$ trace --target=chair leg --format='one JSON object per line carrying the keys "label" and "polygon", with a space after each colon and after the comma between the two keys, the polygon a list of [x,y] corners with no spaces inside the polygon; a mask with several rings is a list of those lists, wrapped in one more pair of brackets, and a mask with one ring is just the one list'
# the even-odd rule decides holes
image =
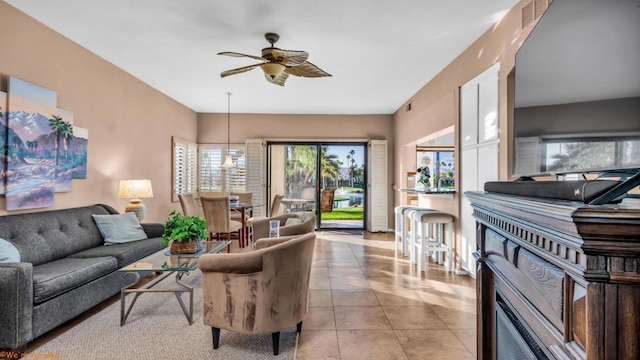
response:
{"label": "chair leg", "polygon": [[219,347],[220,332],[220,328],[218,328],[212,327],[212,333],[213,345],[213,349],[218,349]]}
{"label": "chair leg", "polygon": [[300,321],[297,325],[297,333],[300,333],[302,329],[302,321]]}
{"label": "chair leg", "polygon": [[276,333],[272,333],[273,352],[274,355],[278,355],[279,353],[279,346],[280,332],[274,332]]}

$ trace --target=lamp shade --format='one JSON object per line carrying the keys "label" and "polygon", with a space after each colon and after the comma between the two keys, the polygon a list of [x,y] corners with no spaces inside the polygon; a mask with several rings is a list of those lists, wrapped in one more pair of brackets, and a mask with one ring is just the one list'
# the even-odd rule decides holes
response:
{"label": "lamp shade", "polygon": [[283,65],[276,63],[267,63],[260,66],[265,74],[266,74],[274,78],[278,76],[283,72],[286,67]]}
{"label": "lamp shade", "polygon": [[120,183],[118,198],[134,199],[145,198],[149,198],[153,197],[152,185],[150,180],[121,180]]}
{"label": "lamp shade", "polygon": [[224,167],[222,168],[231,168],[235,167],[235,164],[233,162],[232,156],[229,154],[227,154],[225,160],[225,161],[222,166]]}

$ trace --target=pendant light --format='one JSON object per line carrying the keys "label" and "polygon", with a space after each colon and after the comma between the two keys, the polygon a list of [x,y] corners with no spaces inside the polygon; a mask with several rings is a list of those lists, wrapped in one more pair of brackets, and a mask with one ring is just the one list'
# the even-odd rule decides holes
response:
{"label": "pendant light", "polygon": [[227,169],[235,167],[232,157],[229,150],[230,146],[230,97],[232,94],[231,92],[227,92],[228,100],[227,126],[227,145],[226,156],[224,164],[222,166]]}

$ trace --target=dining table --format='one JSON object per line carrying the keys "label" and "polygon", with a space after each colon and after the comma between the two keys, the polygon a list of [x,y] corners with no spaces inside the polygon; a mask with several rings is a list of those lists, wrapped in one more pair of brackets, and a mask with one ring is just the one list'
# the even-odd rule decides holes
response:
{"label": "dining table", "polygon": [[289,210],[296,211],[303,211],[307,209],[307,206],[312,205],[315,203],[315,199],[305,198],[282,198],[281,203],[285,205]]}
{"label": "dining table", "polygon": [[253,216],[253,210],[257,207],[264,206],[264,204],[258,203],[231,202],[230,202],[230,209],[241,214],[241,220],[242,226],[239,232],[239,241],[241,249],[246,245],[248,245],[249,239],[249,230],[247,226],[247,219]]}

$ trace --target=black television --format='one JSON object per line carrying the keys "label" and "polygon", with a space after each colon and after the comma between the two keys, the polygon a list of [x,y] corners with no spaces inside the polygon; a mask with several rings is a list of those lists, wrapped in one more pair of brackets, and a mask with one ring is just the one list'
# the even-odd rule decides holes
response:
{"label": "black television", "polygon": [[640,170],[640,0],[553,0],[516,55],[515,64],[514,132],[514,176],[524,176],[623,172],[636,173]]}

